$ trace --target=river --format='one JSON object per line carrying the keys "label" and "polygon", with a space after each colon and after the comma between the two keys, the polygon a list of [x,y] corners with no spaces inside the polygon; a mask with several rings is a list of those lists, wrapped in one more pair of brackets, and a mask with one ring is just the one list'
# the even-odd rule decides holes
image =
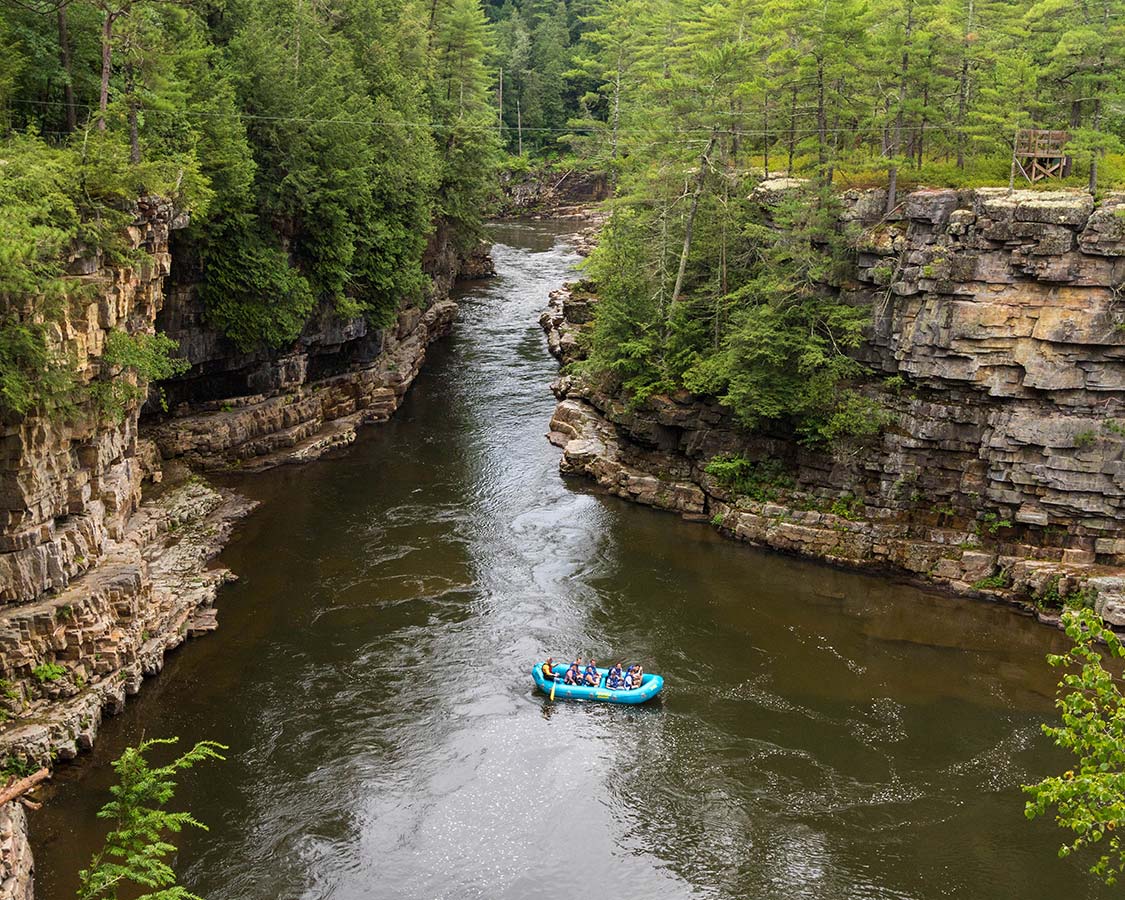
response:
{"label": "river", "polygon": [[[218,740],[230,746],[228,761],[188,775],[177,799],[211,828],[183,835],[177,868],[189,888],[210,900],[528,898],[544,895],[654,898],[1071,898],[1104,896],[1075,861],[1055,858],[1062,834],[1049,822],[1026,822],[1019,786],[1066,766],[1038,726],[1051,716],[1055,677],[1043,655],[1062,646],[1062,636],[1010,611],[726,542],[707,526],[606,497],[557,475],[558,452],[544,438],[554,401],[547,386],[556,373],[535,317],[575,263],[563,222],[496,226],[498,278],[466,287],[455,333],[437,345],[397,416],[333,459],[232,481],[261,502],[222,557],[242,578],[220,594],[220,631],[185,646],[104,731],[93,754],[60,769],[48,804],[31,819],[40,900],[72,898],[77,874],[101,838],[94,812],[105,801],[112,758],[145,735]],[[546,653],[639,661],[667,678],[664,698],[646,709],[550,702],[531,690],[530,667]]]}

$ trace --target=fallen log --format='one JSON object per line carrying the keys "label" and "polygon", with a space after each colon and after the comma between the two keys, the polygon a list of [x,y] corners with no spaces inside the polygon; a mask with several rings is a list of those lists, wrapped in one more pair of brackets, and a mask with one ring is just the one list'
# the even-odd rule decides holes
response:
{"label": "fallen log", "polygon": [[50,771],[46,768],[42,768],[31,775],[16,781],[0,789],[0,806],[20,797],[40,783],[50,777]]}

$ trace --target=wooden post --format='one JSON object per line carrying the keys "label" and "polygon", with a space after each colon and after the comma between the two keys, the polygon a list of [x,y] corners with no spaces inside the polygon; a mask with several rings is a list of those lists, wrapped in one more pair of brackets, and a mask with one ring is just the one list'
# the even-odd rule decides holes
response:
{"label": "wooden post", "polygon": [[1014,191],[1014,185],[1017,162],[1017,151],[1020,127],[1017,127],[1014,134],[1009,184],[1009,197]]}

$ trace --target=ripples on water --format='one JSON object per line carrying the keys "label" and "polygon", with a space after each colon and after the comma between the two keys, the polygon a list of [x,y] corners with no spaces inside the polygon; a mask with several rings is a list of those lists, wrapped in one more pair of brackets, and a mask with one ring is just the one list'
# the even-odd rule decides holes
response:
{"label": "ripples on water", "polygon": [[[1100,896],[1074,863],[1054,859],[1058,838],[1049,824],[1024,822],[1018,786],[1062,765],[1037,728],[1051,714],[1052,676],[1042,659],[1059,637],[1003,609],[963,602],[730,544],[705,527],[596,495],[557,476],[558,452],[543,439],[554,401],[546,387],[556,373],[535,318],[575,262],[558,224],[496,228],[498,279],[467,287],[454,336],[437,347],[397,417],[334,460],[237,481],[237,486],[264,501],[224,556],[243,579],[220,596],[221,631],[171,657],[166,672],[105,729],[95,755],[61,772],[52,802],[33,818],[42,900],[73,896],[74,875],[99,840],[93,813],[105,798],[109,759],[143,734],[217,739],[232,746],[228,763],[193,774],[179,796],[212,830],[185,836],[179,868],[190,888],[212,899],[527,898],[559,893],[642,898],[936,898]],[[664,701],[640,710],[550,702],[530,690],[529,667],[547,653],[637,659],[668,678]]]}

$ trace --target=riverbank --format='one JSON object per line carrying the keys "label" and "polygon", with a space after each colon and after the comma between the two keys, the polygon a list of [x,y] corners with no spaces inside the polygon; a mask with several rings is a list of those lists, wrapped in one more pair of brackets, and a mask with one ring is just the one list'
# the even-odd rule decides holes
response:
{"label": "riverbank", "polygon": [[[489,277],[493,269],[485,248],[462,258],[438,232],[427,258],[432,284],[426,303],[401,310],[391,328],[373,329],[361,318],[343,320],[326,310],[294,346],[275,352],[242,353],[209,326],[193,285],[174,281],[173,236],[187,221],[165,200],[143,200],[126,235],[143,264],[121,263],[77,250],[68,267],[89,288],[72,299],[61,327],[62,350],[77,362],[76,408],[65,415],[37,411],[5,425],[3,480],[8,511],[0,538],[0,676],[0,760],[7,776],[74,758],[94,746],[104,716],[119,713],[147,678],[162,670],[167,652],[219,625],[213,603],[220,586],[235,577],[228,568],[212,566],[236,525],[256,504],[228,488],[211,485],[199,473],[221,471],[262,471],[279,465],[308,462],[353,441],[361,425],[385,421],[395,412],[422,366],[429,344],[448,333],[458,306],[447,297],[457,279]],[[116,415],[107,415],[83,388],[100,377],[111,333],[150,334],[158,327],[177,339],[192,368],[158,388],[168,412],[155,402],[142,410],[142,390]],[[25,818],[17,802],[6,805],[0,825],[0,898],[26,898],[34,892]]]}
{"label": "riverbank", "polygon": [[[1125,533],[1122,529],[1122,443],[1111,418],[1124,398],[1112,286],[1122,263],[1116,196],[1095,207],[1087,195],[983,191],[921,191],[905,198],[901,215],[864,233],[855,276],[843,286],[852,301],[879,310],[861,356],[874,374],[860,389],[881,404],[894,424],[877,437],[832,452],[805,447],[783,432],[748,434],[719,403],[683,392],[633,405],[607,380],[565,375],[554,384],[559,403],[551,422],[551,440],[563,449],[562,472],[591,477],[612,494],[706,521],[733,538],[846,566],[896,572],[963,594],[1011,602],[1053,624],[1066,603],[1088,603],[1113,625],[1125,627]],[[554,293],[540,320],[551,351],[565,365],[584,357],[580,334],[592,321],[597,294],[585,283]],[[848,218],[864,223],[879,203],[878,192],[854,193],[846,204]],[[738,459],[748,474],[739,490],[709,469],[714,459]]]}

